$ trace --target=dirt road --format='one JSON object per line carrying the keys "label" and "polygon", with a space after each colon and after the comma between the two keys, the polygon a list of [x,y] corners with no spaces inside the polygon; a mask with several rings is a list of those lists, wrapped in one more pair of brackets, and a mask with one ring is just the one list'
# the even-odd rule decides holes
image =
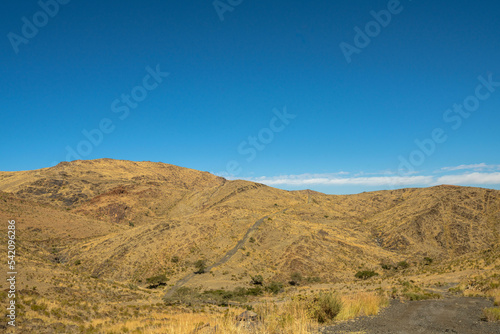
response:
{"label": "dirt road", "polygon": [[414,301],[408,302],[393,301],[390,306],[382,311],[379,315],[372,317],[362,317],[356,320],[322,328],[322,333],[355,333],[382,334],[445,333],[474,334],[500,334],[500,323],[489,323],[481,320],[483,308],[493,306],[492,301],[481,298],[473,298],[453,296],[448,296],[439,300]]}
{"label": "dirt road", "polygon": [[[251,234],[252,233],[257,230],[262,223],[271,216],[273,216],[279,213],[284,213],[287,209],[282,210],[261,218],[254,223],[247,231],[243,237],[243,238],[239,240],[235,246],[230,250],[219,260],[205,269],[205,272],[209,272],[214,268],[223,264],[230,260],[247,242]],[[184,285],[196,275],[194,273],[190,273],[180,280],[166,293],[165,297],[170,297],[174,294],[176,290]]]}

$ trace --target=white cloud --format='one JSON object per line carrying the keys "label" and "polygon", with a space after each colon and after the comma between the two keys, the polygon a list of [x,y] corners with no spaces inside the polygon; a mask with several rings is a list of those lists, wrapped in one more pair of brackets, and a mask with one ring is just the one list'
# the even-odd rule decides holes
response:
{"label": "white cloud", "polygon": [[[349,177],[350,173],[346,172],[339,172],[341,173],[315,174],[285,175],[273,177],[258,177],[244,178],[247,180],[265,184],[271,186],[296,186],[300,187],[321,186],[361,186],[402,188],[410,186],[432,186],[441,184],[460,185],[496,185],[500,184],[500,172],[472,172],[461,174],[452,174],[440,176],[426,175],[401,176],[393,175],[363,176],[359,173]],[[477,164],[481,168],[489,165],[481,164]]]}
{"label": "white cloud", "polygon": [[446,167],[441,168],[441,171],[452,171],[465,170],[469,170],[469,169],[477,171],[492,170],[496,170],[500,169],[500,165],[488,165],[484,163],[478,163],[480,164],[458,165],[460,166]]}
{"label": "white cloud", "polygon": [[448,175],[442,176],[437,179],[437,183],[440,184],[466,185],[483,184],[489,184],[491,185],[496,184],[500,184],[500,172],[490,173],[483,173],[473,172],[475,173],[470,173],[458,175]]}
{"label": "white cloud", "polygon": [[327,174],[323,175],[318,175],[304,174],[302,175],[290,175],[274,177],[263,177],[247,179],[247,180],[266,184],[271,186],[284,185],[302,186],[317,185],[328,185],[347,186],[351,185],[370,186],[396,186],[419,185],[431,185],[433,181],[433,176],[385,176],[363,177],[344,177],[332,176]]}

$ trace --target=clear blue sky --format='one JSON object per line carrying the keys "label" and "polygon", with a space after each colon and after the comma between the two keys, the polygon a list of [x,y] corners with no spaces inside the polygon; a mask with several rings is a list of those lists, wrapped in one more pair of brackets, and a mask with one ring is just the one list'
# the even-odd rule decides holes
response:
{"label": "clear blue sky", "polygon": [[[69,1],[42,0],[43,7],[36,1],[5,1],[0,4],[1,54],[0,104],[1,116],[0,170],[11,171],[49,167],[62,160],[107,158],[160,161],[237,178],[256,180],[285,189],[309,188],[329,193],[345,193],[445,183],[478,186],[500,189],[500,3],[496,1],[380,1],[267,1],[233,0],[209,1]],[[452,106],[466,103],[471,112],[454,110]],[[371,12],[381,13],[377,24]],[[93,134],[93,144],[82,132]],[[419,148],[415,139],[427,144]]]}

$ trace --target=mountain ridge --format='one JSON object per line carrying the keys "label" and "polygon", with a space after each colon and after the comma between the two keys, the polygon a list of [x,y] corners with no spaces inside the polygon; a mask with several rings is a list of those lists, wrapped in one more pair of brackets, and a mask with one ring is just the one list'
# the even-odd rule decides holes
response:
{"label": "mountain ridge", "polygon": [[[382,262],[412,261],[418,263],[424,256],[443,261],[488,249],[500,241],[500,191],[473,187],[441,186],[380,191],[349,195],[328,195],[308,190],[286,191],[253,182],[238,180],[230,181],[208,173],[162,163],[100,159],[90,161],[80,160],[34,171],[0,172],[0,192],[14,209],[6,210],[4,205],[0,206],[2,216],[19,214],[26,222],[24,233],[35,240],[30,231],[37,229],[58,231],[59,257],[68,262],[81,261],[78,271],[92,276],[139,283],[154,275],[167,274],[173,284],[190,272],[193,263],[201,259],[210,267],[243,240],[243,245],[222,265],[214,267],[211,275],[197,275],[191,283],[219,287],[236,285],[248,280],[251,275],[262,274],[268,279],[282,280],[293,272],[316,276],[327,282],[348,279],[359,268],[374,269]],[[27,214],[26,206],[45,208],[45,215],[55,217],[52,224],[46,218],[41,228],[36,214]],[[248,232],[256,221],[267,216],[257,229]],[[83,233],[85,227],[94,231]],[[72,223],[80,228],[68,228]],[[173,263],[174,256],[181,260]]]}

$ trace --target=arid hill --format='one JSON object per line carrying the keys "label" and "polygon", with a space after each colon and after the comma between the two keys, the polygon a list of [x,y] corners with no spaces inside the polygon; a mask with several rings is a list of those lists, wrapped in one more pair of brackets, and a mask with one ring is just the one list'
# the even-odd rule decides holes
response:
{"label": "arid hill", "polygon": [[477,188],[449,186],[374,192],[343,196],[327,195],[311,191],[286,191],[247,181],[230,181],[207,173],[162,163],[121,161],[108,159],[65,162],[52,168],[18,172],[0,172],[0,220],[16,219],[26,250],[36,246],[39,252],[30,252],[31,261],[56,261],[69,264],[78,262],[77,272],[91,276],[138,284],[155,275],[166,274],[172,284],[193,272],[193,263],[200,259],[205,261],[212,274],[194,275],[186,284],[220,287],[247,284],[251,275],[261,274],[267,279],[285,280],[294,271],[308,277],[318,277],[327,283],[350,277],[361,268],[373,268],[382,262],[393,263],[404,260],[418,264],[425,257],[443,261],[489,249],[500,241],[500,191]]}

